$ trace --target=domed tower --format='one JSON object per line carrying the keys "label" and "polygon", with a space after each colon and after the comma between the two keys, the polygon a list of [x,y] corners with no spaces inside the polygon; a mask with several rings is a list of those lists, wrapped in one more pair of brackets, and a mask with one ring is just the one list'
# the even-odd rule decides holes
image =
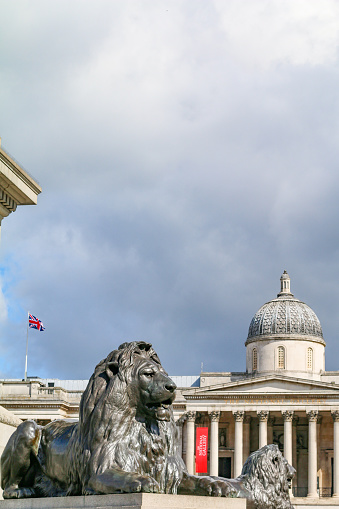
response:
{"label": "domed tower", "polygon": [[289,276],[285,270],[280,279],[281,283],[281,289],[276,298],[263,305],[254,316],[250,324],[246,344],[246,369],[248,373],[259,373],[278,372],[292,376],[300,376],[304,378],[320,378],[320,373],[325,370],[325,343],[320,322],[313,310],[304,303],[294,297],[291,292]]}

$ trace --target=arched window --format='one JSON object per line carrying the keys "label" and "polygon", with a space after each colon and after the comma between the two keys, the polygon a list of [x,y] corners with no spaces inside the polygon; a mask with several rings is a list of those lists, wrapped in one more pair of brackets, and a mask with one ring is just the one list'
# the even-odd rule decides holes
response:
{"label": "arched window", "polygon": [[283,346],[279,346],[278,349],[278,368],[281,369],[285,369],[285,349]]}
{"label": "arched window", "polygon": [[257,358],[257,350],[255,347],[252,352],[252,371],[256,371],[258,367]]}
{"label": "arched window", "polygon": [[313,368],[313,350],[310,346],[307,350],[307,369],[312,370]]}

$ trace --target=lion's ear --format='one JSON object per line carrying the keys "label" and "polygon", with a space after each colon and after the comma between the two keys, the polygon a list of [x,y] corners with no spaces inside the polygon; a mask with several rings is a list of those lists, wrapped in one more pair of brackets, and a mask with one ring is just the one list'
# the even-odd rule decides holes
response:
{"label": "lion's ear", "polygon": [[138,342],[137,341],[137,346],[138,346],[140,350],[143,350],[147,352],[152,348],[152,344],[142,341]]}
{"label": "lion's ear", "polygon": [[108,362],[106,366],[106,371],[109,377],[111,377],[117,375],[119,370],[119,365],[117,361],[110,361],[112,362]]}

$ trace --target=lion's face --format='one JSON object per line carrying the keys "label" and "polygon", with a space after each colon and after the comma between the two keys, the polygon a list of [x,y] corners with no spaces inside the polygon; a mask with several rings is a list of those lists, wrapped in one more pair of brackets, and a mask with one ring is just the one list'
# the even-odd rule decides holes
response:
{"label": "lion's face", "polygon": [[121,344],[118,349],[113,351],[97,365],[81,400],[79,420],[82,426],[87,430],[88,423],[94,418],[101,420],[110,417],[110,413],[118,411],[138,420],[148,420],[171,421],[173,414],[171,405],[175,397],[176,386],[162,367],[159,359],[151,344],[141,341]]}
{"label": "lion's face", "polygon": [[[254,497],[260,500],[260,496],[267,496],[268,490],[273,488],[275,493],[275,498],[285,498],[289,503],[289,490],[291,487],[292,480],[295,474],[295,470],[287,461],[283,456],[277,446],[272,444],[265,446],[251,454],[243,466],[242,475],[246,475],[249,479],[256,479],[260,482],[256,486],[257,495]],[[263,488],[258,489],[259,485]],[[291,505],[287,504],[287,508]]]}
{"label": "lion's face", "polygon": [[150,359],[142,357],[135,357],[130,382],[128,389],[131,401],[134,400],[137,410],[138,417],[154,418],[160,421],[169,421],[171,414],[171,405],[175,398],[175,392],[176,386],[159,364]]}

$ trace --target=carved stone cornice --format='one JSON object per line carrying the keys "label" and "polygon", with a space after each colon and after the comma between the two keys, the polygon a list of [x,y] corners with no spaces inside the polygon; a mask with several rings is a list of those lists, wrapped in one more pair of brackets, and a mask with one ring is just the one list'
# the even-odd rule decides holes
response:
{"label": "carved stone cornice", "polygon": [[331,412],[332,417],[334,422],[339,422],[339,410],[335,410]]}
{"label": "carved stone cornice", "polygon": [[41,188],[26,171],[22,169],[16,161],[0,146],[0,221],[11,213],[15,211],[18,205],[37,204],[37,197],[41,192]]}
{"label": "carved stone cornice", "polygon": [[195,422],[196,416],[196,411],[187,411],[186,416],[187,414],[187,421],[190,422]]}
{"label": "carved stone cornice", "polygon": [[236,422],[243,422],[245,413],[244,411],[236,410],[238,411],[234,411],[233,414],[234,418]]}
{"label": "carved stone cornice", "polygon": [[293,418],[294,412],[289,410],[286,410],[282,412],[282,415],[284,419],[284,421],[288,422],[292,422]]}
{"label": "carved stone cornice", "polygon": [[269,415],[269,411],[260,410],[262,411],[258,411],[257,414],[260,422],[267,422],[268,420]]}
{"label": "carved stone cornice", "polygon": [[8,213],[13,212],[15,211],[17,207],[17,203],[14,200],[14,199],[7,195],[5,191],[1,189],[0,190],[0,202],[3,207],[8,210]]}
{"label": "carved stone cornice", "polygon": [[318,411],[316,410],[309,410],[311,411],[306,412],[306,414],[308,418],[309,422],[317,422],[318,420]]}
{"label": "carved stone cornice", "polygon": [[[328,392],[322,393],[317,393],[316,396],[310,393],[306,395],[300,395],[300,393],[258,393],[238,394],[229,392],[225,393],[221,391],[220,393],[213,393],[213,400],[220,400],[224,403],[232,405],[238,404],[245,405],[243,404],[272,405],[272,403],[283,405],[312,405],[310,404],[319,405],[330,400],[338,400],[338,393],[332,393]],[[208,400],[211,395],[204,392],[190,392],[190,389],[184,392],[185,401]],[[335,401],[332,405],[336,405]]]}
{"label": "carved stone cornice", "polygon": [[213,422],[219,422],[220,417],[221,413],[220,411],[212,411],[208,413],[209,417],[212,423]]}

